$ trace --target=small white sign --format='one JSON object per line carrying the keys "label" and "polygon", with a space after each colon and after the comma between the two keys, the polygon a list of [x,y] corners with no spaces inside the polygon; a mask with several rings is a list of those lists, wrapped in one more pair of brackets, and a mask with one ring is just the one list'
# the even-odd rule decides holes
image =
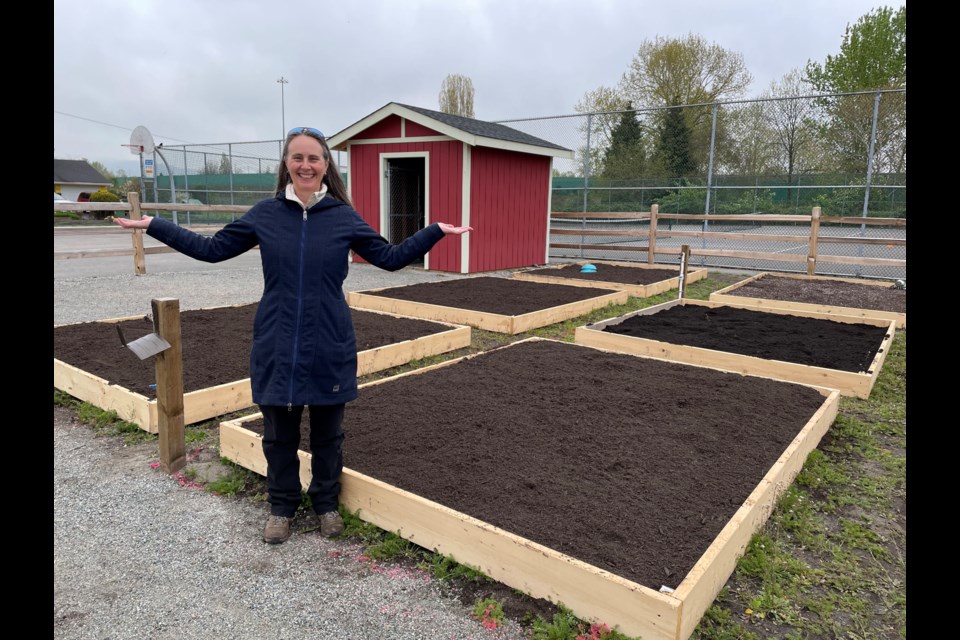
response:
{"label": "small white sign", "polygon": [[154,159],[144,158],[144,177],[153,179],[154,175]]}
{"label": "small white sign", "polygon": [[155,333],[151,333],[131,342],[125,345],[138,356],[142,360],[159,353],[171,347],[170,343]]}

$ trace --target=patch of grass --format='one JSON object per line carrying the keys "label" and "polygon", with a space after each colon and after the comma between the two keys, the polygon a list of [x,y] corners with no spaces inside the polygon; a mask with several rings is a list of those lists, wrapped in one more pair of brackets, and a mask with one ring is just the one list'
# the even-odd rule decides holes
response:
{"label": "patch of grass", "polygon": [[532,622],[530,630],[530,640],[632,640],[632,636],[626,636],[619,631],[611,628],[604,624],[589,623],[578,618],[566,607],[560,606],[559,611],[555,613],[549,621],[539,616]]}
{"label": "patch of grass", "polygon": [[427,571],[435,578],[444,581],[463,581],[476,584],[482,584],[493,580],[477,569],[458,563],[450,557],[435,553],[428,553],[426,559],[418,567]]}
{"label": "patch of grass", "polygon": [[212,481],[206,484],[206,490],[217,495],[238,497],[245,496],[257,501],[264,501],[266,497],[265,490],[265,479],[256,473],[236,464],[227,458],[221,457],[220,462],[229,467],[229,473],[220,479]]}
{"label": "patch of grass", "polygon": [[121,436],[125,444],[131,445],[149,442],[156,439],[156,435],[145,431],[137,425],[121,419],[115,411],[104,410],[96,406],[73,397],[54,388],[54,405],[71,409],[75,412],[79,421],[91,427],[95,434],[102,436]]}

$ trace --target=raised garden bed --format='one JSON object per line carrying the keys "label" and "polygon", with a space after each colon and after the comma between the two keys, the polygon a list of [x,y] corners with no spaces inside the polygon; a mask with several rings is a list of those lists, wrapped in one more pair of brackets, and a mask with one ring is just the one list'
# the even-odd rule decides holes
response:
{"label": "raised garden bed", "polygon": [[[158,431],[157,404],[152,386],[156,381],[153,359],[142,361],[121,343],[115,325],[120,326],[128,342],[153,332],[153,321],[144,315],[54,327],[54,387],[103,409],[116,411],[120,417],[154,434]],[[252,344],[253,321],[258,303],[180,312],[184,385],[184,424],[190,424],[249,407],[253,404],[249,375],[249,356]],[[358,376],[408,363],[412,360],[469,346],[471,339],[471,328],[371,311],[351,310],[358,347]]]}
{"label": "raised garden bed", "polygon": [[[679,268],[673,269],[648,264],[624,262],[585,261],[543,268],[514,272],[513,277],[521,280],[589,287],[598,287],[626,291],[633,297],[649,297],[673,289],[679,288]],[[686,275],[686,285],[708,277],[707,269],[690,270]],[[598,270],[594,273],[585,273],[580,271],[581,267],[587,263],[595,265]]]}
{"label": "raised garden bed", "polygon": [[895,322],[891,320],[842,316],[775,308],[757,309],[704,301],[684,299],[672,301],[583,327],[577,327],[575,342],[600,348],[721,369],[728,371],[838,389],[842,394],[867,398],[877,378],[895,333]]}
{"label": "raised garden bed", "polygon": [[830,314],[895,320],[897,328],[906,328],[906,289],[895,289],[892,283],[860,279],[781,274],[763,272],[712,293],[708,300],[760,308],[773,307]]}
{"label": "raised garden bed", "polygon": [[355,308],[385,311],[408,316],[467,325],[499,333],[515,334],[573,318],[608,305],[626,303],[630,295],[625,291],[521,281],[516,279],[482,276],[347,293],[348,303]]}
{"label": "raised garden bed", "polygon": [[[738,559],[837,415],[839,392],[616,353],[550,340],[531,339],[361,386],[359,399],[347,406],[341,503],[366,521],[471,566],[516,589],[570,607],[578,616],[648,639],[687,639],[732,572]],[[262,475],[267,470],[261,447],[262,418],[257,414],[221,424],[221,455]],[[305,488],[309,482],[310,454],[301,450],[301,479]]]}

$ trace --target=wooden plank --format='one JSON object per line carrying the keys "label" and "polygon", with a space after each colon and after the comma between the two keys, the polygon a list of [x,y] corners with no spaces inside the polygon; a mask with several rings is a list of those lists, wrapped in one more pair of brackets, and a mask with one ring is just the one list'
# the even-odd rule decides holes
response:
{"label": "wooden plank", "polygon": [[140,203],[141,210],[158,211],[174,211],[181,212],[192,211],[225,212],[244,213],[250,209],[251,205],[210,205],[196,204],[174,203]]}
{"label": "wooden plank", "polygon": [[907,267],[907,261],[902,259],[892,259],[844,256],[821,255],[817,257],[820,263],[867,265],[894,267]]}
{"label": "wooden plank", "polygon": [[[62,252],[53,252],[53,260],[95,258],[129,256],[134,256],[136,260],[143,260],[142,255],[169,253],[177,252],[176,250],[167,246],[156,246],[152,247],[144,247],[139,254],[136,249],[89,250],[82,251]],[[135,234],[141,230],[134,230]]]}
{"label": "wooden plank", "polygon": [[151,420],[150,399],[142,395],[112,384],[101,378],[54,358],[54,387],[82,401],[87,402],[104,410],[116,412],[119,418],[136,425],[149,433],[157,433],[156,422]]}
{"label": "wooden plank", "polygon": [[[620,252],[625,251],[648,251],[648,247],[644,246],[601,245],[583,244],[556,243],[550,243],[550,248],[590,249],[588,250],[615,251]],[[661,252],[666,252],[668,251],[657,250]]]}
{"label": "wooden plank", "polygon": [[[689,636],[732,573],[750,538],[768,517],[775,504],[836,416],[840,392],[817,388],[826,397],[824,402],[672,594],[663,594],[446,507],[347,468],[342,473],[341,503],[362,519],[422,546],[477,568],[494,579],[536,597],[562,603],[583,619],[617,625],[622,633],[660,640],[683,640]],[[258,414],[220,424],[221,455],[264,476],[266,464],[259,435],[243,427],[243,423],[262,417]],[[402,377],[417,375],[485,354],[481,352],[365,385],[387,384]],[[300,480],[306,488],[310,479],[310,455],[300,451]],[[507,345],[500,350],[539,338],[534,338]]]}
{"label": "wooden plank", "polygon": [[690,231],[660,231],[657,236],[661,238],[670,237],[678,237],[711,238],[729,240],[742,240],[766,242],[778,242],[807,243],[810,237],[806,236],[794,236],[763,234],[735,233],[731,232],[712,232]]}
{"label": "wooden plank", "polygon": [[381,311],[418,318],[471,326],[501,333],[512,333],[512,316],[480,312],[437,305],[427,304],[374,295],[364,292],[347,292],[346,296],[349,306],[358,309]]}
{"label": "wooden plank", "polygon": [[788,215],[766,214],[680,214],[664,213],[660,212],[659,217],[663,218],[697,220],[706,220],[718,222],[733,221],[783,222],[809,223],[812,216],[806,215]]}
{"label": "wooden plank", "polygon": [[859,224],[879,226],[883,226],[906,227],[906,218],[865,217],[821,217],[821,223]]}
{"label": "wooden plank", "polygon": [[819,244],[853,244],[876,245],[902,246],[906,246],[907,242],[905,239],[900,239],[873,237],[865,237],[825,236],[821,235],[818,239]]}
{"label": "wooden plank", "polygon": [[808,456],[816,447],[838,415],[840,392],[831,391],[825,401],[767,473],[672,594],[684,602],[678,638],[687,638],[692,634],[703,615],[712,604],[732,574],[739,558],[743,556],[752,536],[759,530],[769,517],[780,498],[796,477]]}
{"label": "wooden plank", "polygon": [[649,232],[645,230],[610,230],[598,229],[600,230],[588,229],[581,230],[575,229],[557,229],[551,229],[551,235],[595,236],[639,237],[649,237]]}
{"label": "wooden plank", "polygon": [[584,213],[570,212],[551,212],[550,217],[560,219],[631,219],[644,220],[650,217],[650,212],[588,212]]}
{"label": "wooden plank", "polygon": [[[644,310],[644,314],[634,313],[575,329],[575,342],[604,349],[698,366],[705,366],[744,375],[752,375],[813,386],[837,389],[844,395],[865,398],[869,396],[875,378],[872,371],[867,373],[844,371],[783,361],[773,360],[704,348],[611,333],[603,330],[604,327],[617,324],[635,315],[647,315],[663,309],[659,305]],[[813,312],[804,312],[804,317],[809,317],[851,323],[862,323],[876,325],[876,320],[833,316],[829,317]],[[684,299],[683,304],[717,308],[718,303]],[[786,315],[799,315],[789,310],[768,307],[764,312]]]}
{"label": "wooden plank", "polygon": [[744,251],[709,249],[702,249],[698,248],[694,255],[704,256],[729,257],[755,259],[785,262],[807,262],[807,256],[800,254],[792,254],[761,252]]}
{"label": "wooden plank", "polygon": [[458,326],[442,332],[358,352],[358,376],[380,371],[405,364],[415,360],[451,351],[469,346],[471,342],[471,328],[467,326]]}
{"label": "wooden plank", "polygon": [[625,304],[628,300],[630,294],[626,291],[616,291],[610,293],[529,313],[513,316],[512,334],[517,334],[533,329],[545,326],[580,316],[611,304]]}
{"label": "wooden plank", "polygon": [[184,424],[193,424],[219,416],[253,406],[252,393],[250,378],[239,380],[185,393],[183,397],[184,417]]}

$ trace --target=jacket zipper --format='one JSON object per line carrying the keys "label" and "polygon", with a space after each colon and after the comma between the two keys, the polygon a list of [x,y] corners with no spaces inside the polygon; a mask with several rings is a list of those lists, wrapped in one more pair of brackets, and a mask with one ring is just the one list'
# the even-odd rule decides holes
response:
{"label": "jacket zipper", "polygon": [[307,210],[304,208],[301,229],[299,262],[297,308],[296,326],[294,338],[291,371],[290,377],[288,403],[287,405],[288,411],[292,410],[292,405],[293,391],[297,361],[298,348],[303,300],[303,284],[304,262],[306,232],[307,214]]}

